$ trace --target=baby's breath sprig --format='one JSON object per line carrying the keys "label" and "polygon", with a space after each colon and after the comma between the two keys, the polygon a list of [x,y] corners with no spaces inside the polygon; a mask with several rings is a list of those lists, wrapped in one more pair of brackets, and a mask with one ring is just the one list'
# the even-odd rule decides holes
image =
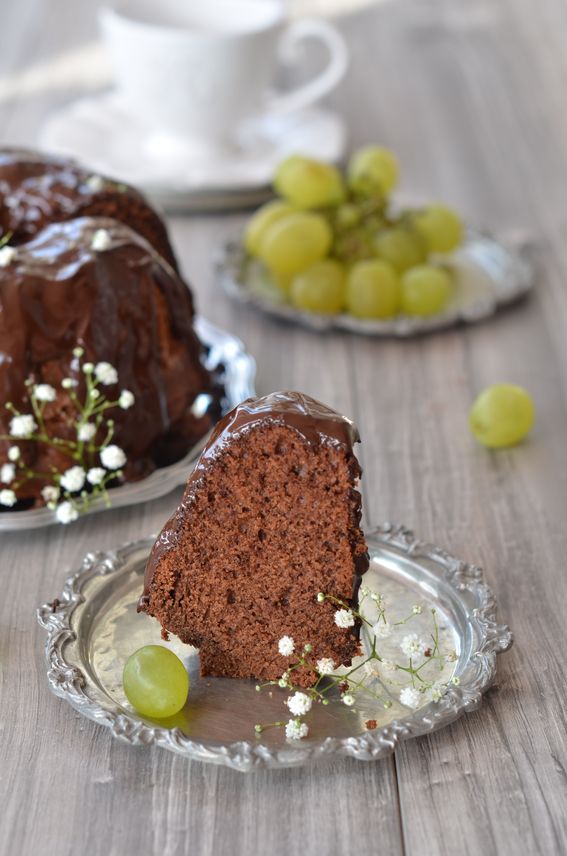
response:
{"label": "baby's breath sprig", "polygon": [[[97,499],[102,499],[108,507],[111,503],[107,489],[110,482],[121,477],[126,460],[125,452],[113,442],[115,424],[109,413],[115,408],[129,409],[136,399],[131,391],[123,388],[117,398],[108,398],[102,388],[118,384],[118,373],[110,363],[102,361],[95,364],[83,360],[84,348],[76,347],[73,351],[70,376],[60,381],[61,393],[73,405],[76,414],[73,426],[75,437],[59,437],[50,432],[45,415],[46,408],[58,399],[58,390],[49,383],[36,383],[32,377],[26,380],[30,411],[24,412],[9,402],[5,405],[11,416],[8,435],[0,435],[0,439],[11,441],[5,462],[0,464],[0,506],[13,507],[18,501],[18,490],[29,481],[36,480],[43,484],[41,495],[47,507],[55,511],[58,521],[64,524],[74,521]],[[26,444],[32,442],[58,450],[69,465],[62,471],[52,466],[50,472],[38,472],[27,463]],[[82,374],[84,393],[79,395],[79,379]]]}
{"label": "baby's breath sprig", "polygon": [[[407,617],[390,622],[386,615],[387,602],[382,594],[362,585],[357,609],[335,596],[319,592],[316,603],[330,603],[335,607],[334,621],[337,626],[347,630],[358,623],[368,653],[355,665],[339,673],[333,659],[326,657],[316,658],[312,655],[313,647],[309,642],[298,651],[292,637],[286,634],[278,642],[278,654],[291,659],[281,678],[256,685],[256,691],[261,692],[266,686],[277,686],[291,693],[284,702],[292,716],[289,720],[255,725],[257,735],[271,727],[285,727],[286,738],[294,740],[304,738],[309,734],[308,724],[304,720],[315,704],[329,705],[330,695],[339,693],[340,702],[354,710],[359,696],[371,696],[387,710],[397,701],[409,709],[416,709],[425,702],[438,702],[451,684],[459,684],[458,676],[444,682],[435,679],[447,663],[456,661],[456,652],[442,652],[436,608],[430,608],[431,633],[424,637],[412,632],[404,635],[398,645],[406,659],[400,662],[389,660],[378,650],[379,643],[393,634],[394,630],[408,624],[425,611],[421,604],[415,604]],[[308,671],[317,675],[311,687],[300,687],[295,681],[298,672],[303,675]],[[369,619],[365,603],[372,605],[373,618]]]}

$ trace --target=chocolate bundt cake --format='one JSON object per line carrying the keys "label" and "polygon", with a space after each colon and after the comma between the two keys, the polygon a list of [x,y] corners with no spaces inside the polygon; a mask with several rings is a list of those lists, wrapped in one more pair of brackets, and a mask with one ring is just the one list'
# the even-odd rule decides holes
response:
{"label": "chocolate bundt cake", "polygon": [[140,193],[130,186],[93,173],[69,159],[41,154],[30,150],[11,148],[0,148],[0,239],[8,235],[10,244],[16,246],[28,241],[49,224],[86,216],[104,216],[123,222],[144,237],[165,260],[177,270],[177,266],[164,223]]}
{"label": "chocolate bundt cake", "polygon": [[[334,608],[330,602],[317,603],[318,591],[351,602],[356,599],[359,580],[368,567],[367,549],[360,526],[361,498],[355,486],[361,471],[352,447],[359,439],[354,423],[313,399],[298,392],[279,392],[242,403],[219,422],[188,482],[182,502],[157,539],[149,560],[139,609],[158,619],[165,634],[171,633],[200,649],[201,674],[274,680],[280,677],[290,662],[278,653],[278,639],[291,635],[298,650],[310,642],[314,659],[328,656],[337,664],[349,664],[359,647],[356,631],[341,629],[334,623]],[[307,686],[313,682],[314,674],[306,671],[295,681]]]}
{"label": "chocolate bundt cake", "polygon": [[[57,389],[56,399],[46,403],[42,414],[49,435],[64,439],[76,439],[77,410],[72,396],[84,394],[85,380],[73,351],[81,345],[85,361],[109,363],[117,370],[119,385],[113,383],[104,390],[113,401],[124,388],[134,394],[134,405],[127,411],[117,407],[109,412],[115,421],[114,441],[127,455],[123,480],[134,480],[181,457],[210,427],[210,417],[193,405],[200,393],[211,393],[212,381],[201,359],[202,346],[193,328],[193,311],[190,292],[175,270],[142,234],[119,220],[89,216],[43,225],[29,241],[23,237],[32,230],[26,218],[20,225],[4,216],[20,242],[0,250],[0,438],[0,464],[4,464],[13,441],[9,436],[11,414],[5,405],[11,402],[20,412],[30,412],[26,379]],[[42,503],[41,488],[50,482],[53,469],[60,473],[75,463],[59,449],[24,439],[17,442],[28,468],[38,475],[15,489],[19,509]],[[65,391],[60,384],[65,377],[76,386]],[[29,199],[23,191],[17,198]]]}

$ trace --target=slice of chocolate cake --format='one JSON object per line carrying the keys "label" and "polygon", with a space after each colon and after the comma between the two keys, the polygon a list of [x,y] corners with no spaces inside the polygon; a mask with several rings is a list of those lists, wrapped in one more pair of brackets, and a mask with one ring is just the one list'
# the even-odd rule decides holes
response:
{"label": "slice of chocolate cake", "polygon": [[[355,486],[361,470],[352,448],[360,438],[353,422],[311,398],[298,392],[280,392],[243,402],[219,423],[188,482],[181,504],[158,537],[147,565],[144,592],[138,609],[156,617],[165,631],[200,649],[201,674],[271,680],[279,678],[291,661],[278,653],[278,639],[291,635],[298,650],[310,642],[314,660],[325,656],[347,666],[358,651],[357,627],[344,630],[335,625],[333,604],[316,602],[320,591],[350,603],[356,596],[359,582],[368,565],[366,545],[360,528],[361,498]],[[296,682],[307,686],[313,682],[314,673],[305,672]]]}

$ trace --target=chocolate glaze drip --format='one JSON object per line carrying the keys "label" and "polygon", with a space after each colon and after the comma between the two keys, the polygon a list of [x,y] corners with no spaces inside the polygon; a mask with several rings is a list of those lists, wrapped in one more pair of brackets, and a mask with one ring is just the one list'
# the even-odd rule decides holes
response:
{"label": "chocolate glaze drip", "polygon": [[67,158],[48,156],[30,150],[15,148],[0,148],[0,236],[10,233],[10,244],[17,245],[27,242],[49,224],[84,216],[105,216],[124,222],[140,234],[177,270],[177,264],[162,220],[141,194],[133,188],[110,178],[97,175]]}
{"label": "chocolate glaze drip", "polygon": [[[17,247],[16,256],[7,267],[0,267],[0,434],[7,434],[10,417],[4,406],[8,401],[28,412],[26,377],[59,387],[63,377],[76,378],[81,395],[83,379],[72,350],[79,343],[85,348],[85,361],[109,361],[118,370],[119,386],[104,389],[109,398],[117,398],[120,390],[126,388],[135,394],[135,405],[127,411],[116,408],[111,414],[117,423],[113,441],[123,447],[129,459],[124,475],[127,480],[142,477],[156,467],[180,458],[210,427],[210,416],[195,417],[190,410],[197,395],[211,391],[211,380],[200,359],[201,345],[193,329],[191,295],[182,280],[145,239],[122,223],[106,218],[79,218],[48,226],[27,243]],[[44,416],[52,433],[63,438],[74,438],[76,410],[66,391],[60,391],[55,402],[45,405]],[[22,440],[21,447],[28,464],[38,472],[72,465],[57,452]],[[93,235],[102,228],[107,234],[110,246],[101,252],[92,249]],[[41,481],[21,487],[17,498],[38,498]],[[4,460],[9,441],[0,439],[0,459]]]}
{"label": "chocolate glaze drip", "polygon": [[[138,611],[144,611],[148,604],[150,591],[155,570],[162,555],[176,543],[178,529],[186,508],[190,504],[206,470],[217,455],[237,437],[249,430],[267,424],[278,424],[293,428],[304,440],[313,445],[328,444],[342,447],[348,455],[353,477],[359,477],[361,471],[353,451],[354,444],[361,441],[357,427],[351,420],[303,393],[283,391],[256,398],[250,398],[240,404],[218,422],[194,470],[188,480],[181,504],[165,525],[153,548],[146,567],[144,582],[144,591],[139,602]],[[357,595],[360,577],[368,569],[368,555],[354,554],[356,577],[353,598]],[[356,491],[357,501],[355,526],[360,522],[360,495]]]}

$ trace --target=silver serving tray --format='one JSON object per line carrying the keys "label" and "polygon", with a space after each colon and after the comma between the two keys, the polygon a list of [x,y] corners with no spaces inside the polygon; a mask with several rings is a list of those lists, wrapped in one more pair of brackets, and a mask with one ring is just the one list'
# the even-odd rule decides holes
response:
{"label": "silver serving tray", "polygon": [[[208,349],[206,361],[207,368],[217,373],[224,388],[223,409],[226,413],[243,400],[255,394],[254,384],[256,367],[253,357],[248,353],[240,339],[224,331],[202,317],[195,319],[195,328],[200,339]],[[198,442],[183,458],[171,465],[156,470],[143,480],[110,489],[111,508],[141,503],[161,497],[177,487],[184,484],[209,435]],[[55,512],[46,508],[23,511],[3,511],[0,515],[0,531],[16,531],[39,528],[58,523]],[[100,500],[92,503],[85,515],[107,510],[105,503]]]}
{"label": "silver serving tray", "polygon": [[345,313],[333,316],[299,311],[286,302],[280,291],[270,283],[262,264],[247,257],[241,240],[232,240],[223,245],[216,254],[215,263],[218,282],[230,298],[253,307],[281,320],[297,323],[312,330],[320,332],[339,330],[374,336],[390,336],[404,338],[436,331],[462,323],[476,323],[492,316],[500,309],[520,299],[529,292],[535,282],[535,272],[528,244],[524,241],[499,239],[469,228],[464,245],[450,257],[450,263],[456,274],[456,295],[444,312],[425,318],[401,315],[385,320],[370,320],[358,319]]}
{"label": "silver serving tray", "polygon": [[[365,761],[377,759],[392,753],[400,741],[437,730],[479,706],[482,694],[496,678],[496,654],[507,650],[513,642],[509,628],[496,622],[496,602],[478,567],[464,563],[436,546],[418,541],[408,529],[387,524],[367,534],[371,564],[364,584],[384,592],[393,610],[405,615],[417,601],[437,608],[442,644],[456,650],[456,661],[446,668],[461,679],[441,700],[411,711],[395,702],[389,711],[371,698],[365,706],[347,709],[338,699],[327,707],[317,706],[309,716],[310,736],[302,741],[286,741],[282,729],[272,729],[255,736],[253,724],[285,718],[283,702],[287,695],[286,690],[255,692],[254,681],[198,677],[198,651],[175,640],[161,642],[158,622],[144,614],[136,614],[136,603],[142,589],[144,568],[153,539],[145,539],[110,552],[87,553],[79,570],[69,577],[59,598],[38,608],[38,623],[46,630],[47,677],[51,690],[85,716],[110,729],[112,735],[134,746],[155,745],[194,759],[246,771],[264,767],[297,766],[335,756],[348,756]],[[122,690],[122,670],[127,657],[144,644],[165,643],[184,659],[192,681],[188,701],[181,713],[166,722],[143,718],[130,707]],[[364,725],[370,719],[377,720],[377,727],[369,732]],[[411,631],[421,629],[412,622]]]}

